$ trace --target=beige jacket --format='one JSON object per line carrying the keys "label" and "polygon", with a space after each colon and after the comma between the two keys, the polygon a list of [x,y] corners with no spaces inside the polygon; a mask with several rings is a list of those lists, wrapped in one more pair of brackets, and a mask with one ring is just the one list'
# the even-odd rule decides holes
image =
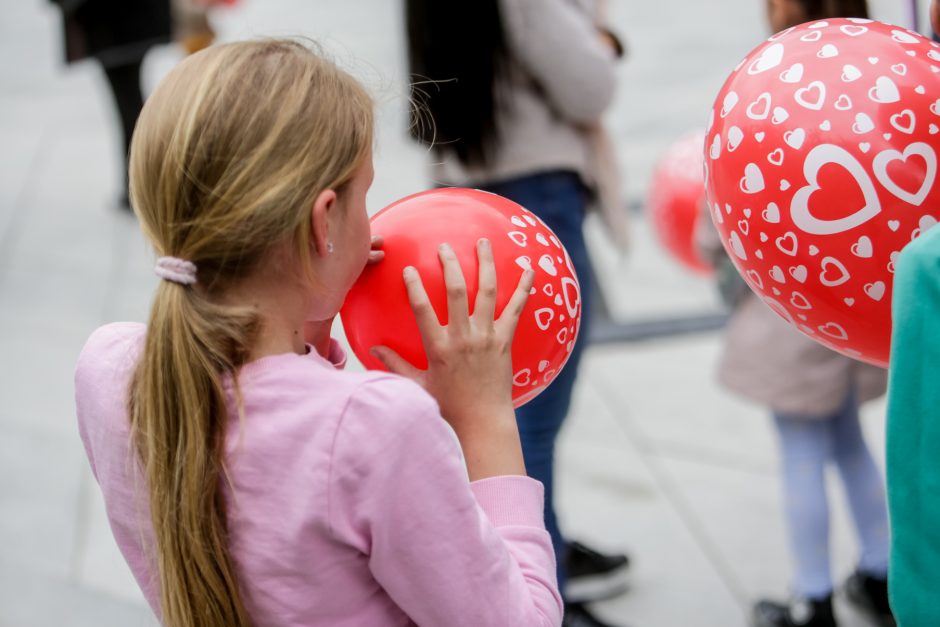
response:
{"label": "beige jacket", "polygon": [[500,7],[510,60],[509,78],[501,93],[506,103],[496,113],[501,138],[492,163],[485,168],[463,166],[453,152],[442,146],[431,169],[435,183],[447,185],[480,185],[551,170],[570,170],[578,173],[594,194],[595,202],[602,210],[614,241],[622,247],[627,242],[625,205],[622,199],[614,149],[600,122],[601,117],[612,101],[616,83],[616,55],[601,39],[597,27],[601,5],[594,0],[500,0]]}
{"label": "beige jacket", "polygon": [[[888,373],[883,369],[860,362],[835,352],[807,337],[781,318],[753,293],[749,291],[734,308],[726,329],[724,347],[719,361],[717,377],[722,385],[744,398],[768,407],[776,413],[814,418],[822,418],[837,410],[852,387],[856,389],[860,403],[885,394]],[[697,244],[704,255],[711,259],[724,254],[720,238],[706,211],[702,210],[696,228]]]}

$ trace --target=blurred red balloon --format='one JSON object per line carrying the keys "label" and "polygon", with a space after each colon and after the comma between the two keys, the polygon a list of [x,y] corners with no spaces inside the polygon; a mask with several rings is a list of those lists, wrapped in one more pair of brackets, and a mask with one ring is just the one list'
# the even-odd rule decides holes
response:
{"label": "blurred red balloon", "polygon": [[484,236],[491,241],[497,274],[496,316],[501,313],[517,285],[524,267],[535,270],[535,284],[517,327],[512,349],[514,405],[518,407],[538,395],[559,373],[571,352],[580,324],[580,294],[578,280],[567,253],[552,231],[528,210],[503,197],[478,190],[451,188],[422,192],[397,201],[372,217],[372,234],[384,236],[385,260],[367,268],[347,296],[340,314],[348,340],[356,356],[368,369],[384,369],[380,362],[367,352],[373,345],[389,346],[417,368],[427,368],[427,360],[402,278],[402,270],[410,264],[418,270],[440,322],[447,323],[446,293],[438,253],[440,243],[448,243],[457,255],[467,283],[469,303],[472,309],[478,282],[477,241]]}
{"label": "blurred red balloon", "polygon": [[711,216],[734,263],[754,291],[780,315],[810,337],[839,352],[883,367],[888,361],[891,327],[891,297],[895,257],[906,244],[936,223],[940,213],[940,188],[937,184],[937,150],[940,115],[940,47],[916,33],[880,22],[851,18],[820,21],[796,26],[773,36],[744,59],[726,81],[715,102],[705,144],[706,184]]}
{"label": "blurred red balloon", "polygon": [[695,227],[705,200],[705,190],[702,151],[704,143],[704,133],[693,132],[681,138],[669,147],[659,160],[655,168],[649,192],[647,206],[654,230],[661,244],[685,267],[697,273],[709,274],[712,268],[698,253],[695,243]]}

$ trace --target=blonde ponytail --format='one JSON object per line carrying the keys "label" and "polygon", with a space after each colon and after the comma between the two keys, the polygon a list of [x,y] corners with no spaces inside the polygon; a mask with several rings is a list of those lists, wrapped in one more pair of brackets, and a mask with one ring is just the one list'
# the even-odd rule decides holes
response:
{"label": "blonde ponytail", "polygon": [[309,270],[310,206],[323,189],[337,189],[350,179],[372,142],[372,101],[358,83],[329,62],[296,42],[274,40],[220,45],[188,57],[165,78],[146,104],[135,131],[131,154],[131,195],[143,229],[159,253],[195,263],[196,283],[190,286],[161,280],[153,301],[144,350],[131,384],[129,409],[133,438],[147,481],[159,579],[162,622],[168,627],[249,627],[252,623],[230,551],[222,486],[226,476],[225,436],[230,414],[224,381],[232,381],[237,399],[237,371],[247,358],[262,322],[252,310],[225,305],[220,295],[248,275],[279,241],[292,240],[300,260]]}

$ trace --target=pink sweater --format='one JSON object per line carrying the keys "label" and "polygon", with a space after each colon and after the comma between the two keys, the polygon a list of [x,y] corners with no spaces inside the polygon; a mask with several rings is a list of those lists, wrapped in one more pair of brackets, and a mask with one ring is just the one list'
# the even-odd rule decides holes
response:
{"label": "pink sweater", "polygon": [[[262,358],[243,367],[239,377],[247,416],[242,427],[232,411],[225,446],[235,492],[226,490],[231,548],[249,611],[258,627],[426,625],[507,626],[560,625],[562,607],[556,584],[553,551],[543,524],[543,485],[527,477],[505,476],[469,483],[458,444],[431,397],[410,381],[386,373],[342,373],[343,351],[334,343],[329,362],[312,351],[304,357],[292,353]],[[152,608],[158,612],[159,599],[146,488],[130,448],[126,403],[128,382],[143,345],[145,326],[137,323],[115,323],[95,330],[81,353],[76,372],[76,399],[80,433],[93,471],[100,486],[115,539]]]}

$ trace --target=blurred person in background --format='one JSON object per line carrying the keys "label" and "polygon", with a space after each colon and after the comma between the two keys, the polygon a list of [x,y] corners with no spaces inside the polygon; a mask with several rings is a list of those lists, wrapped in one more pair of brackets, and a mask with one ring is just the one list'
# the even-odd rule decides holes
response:
{"label": "blurred person in background", "polygon": [[141,86],[141,68],[144,57],[153,46],[169,42],[173,38],[179,40],[187,54],[195,52],[211,44],[215,37],[206,16],[206,7],[220,0],[134,0],[51,0],[61,10],[63,17],[64,51],[66,60],[70,64],[92,57],[101,65],[108,83],[119,118],[122,145],[122,188],[119,198],[119,207],[130,211],[128,190],[127,162],[133,130],[144,104],[144,96]]}
{"label": "blurred person in background", "polygon": [[556,550],[559,584],[566,601],[565,625],[603,625],[583,603],[623,592],[627,555],[608,555],[564,538],[557,522],[553,498],[555,444],[568,411],[581,355],[587,339],[593,277],[582,229],[589,204],[598,203],[619,244],[626,242],[613,150],[599,122],[612,100],[616,84],[615,65],[624,52],[620,41],[600,22],[600,6],[591,0],[491,0],[442,3],[431,0],[408,0],[405,6],[413,102],[411,134],[430,149],[433,181],[436,185],[474,187],[507,197],[538,215],[564,243],[579,277],[583,312],[579,336],[566,367],[545,392],[516,411],[527,471],[545,485],[546,523]]}
{"label": "blurred person in background", "polygon": [[[770,408],[781,448],[784,502],[792,561],[795,567],[789,602],[759,601],[753,609],[752,623],[755,627],[836,626],[832,603],[833,583],[830,564],[829,511],[825,482],[825,467],[834,462],[842,479],[861,546],[857,569],[844,584],[848,599],[871,615],[881,625],[895,624],[887,597],[889,533],[884,482],[866,444],[859,420],[859,404],[883,395],[886,387],[886,371],[834,352],[800,333],[777,315],[746,286],[723,249],[706,207],[702,212],[696,231],[700,250],[713,262],[722,299],[732,309],[718,371],[719,381],[733,393]],[[866,0],[767,0],[767,16],[773,33],[801,23],[829,17],[868,17]]]}

